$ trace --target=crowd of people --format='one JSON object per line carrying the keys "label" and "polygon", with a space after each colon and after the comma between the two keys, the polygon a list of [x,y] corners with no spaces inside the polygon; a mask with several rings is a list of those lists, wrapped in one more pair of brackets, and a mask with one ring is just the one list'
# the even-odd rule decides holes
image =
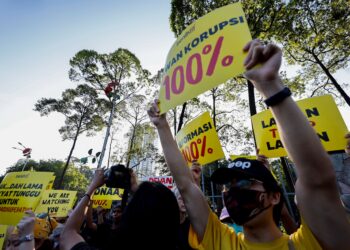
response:
{"label": "crowd of people", "polygon": [[[160,183],[143,182],[139,184],[133,174],[129,183],[133,186],[128,194],[126,207],[119,201],[113,202],[111,209],[107,210],[101,208],[93,209],[91,199],[95,190],[106,183],[103,169],[97,169],[93,179],[85,194],[67,218],[55,219],[41,219],[42,225],[32,212],[28,211],[16,228],[9,227],[5,244],[5,249],[59,249],[68,250],[91,249],[305,249],[350,249],[350,229],[349,218],[340,197],[331,160],[321,144],[319,139],[307,120],[291,97],[291,91],[282,83],[279,73],[282,56],[281,49],[272,44],[264,45],[259,40],[253,40],[242,49],[247,52],[245,77],[250,80],[263,97],[273,114],[284,146],[290,158],[295,164],[298,177],[295,187],[296,191],[295,198],[301,219],[298,223],[290,216],[284,202],[282,190],[270,170],[267,159],[260,155],[257,160],[239,158],[231,162],[227,167],[219,168],[212,174],[211,181],[222,187],[223,208],[218,215],[211,209],[205,196],[200,188],[201,167],[196,161],[189,169],[172,135],[165,113],[160,115],[157,99],[148,111],[150,119],[157,129],[167,164],[176,183],[176,188],[172,191]],[[350,154],[350,135],[347,135],[348,143],[346,150]]]}

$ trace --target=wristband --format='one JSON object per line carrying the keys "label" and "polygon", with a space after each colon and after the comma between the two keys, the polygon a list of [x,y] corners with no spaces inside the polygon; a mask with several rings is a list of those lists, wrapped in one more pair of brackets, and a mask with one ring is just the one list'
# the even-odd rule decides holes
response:
{"label": "wristband", "polygon": [[265,100],[264,101],[267,106],[273,106],[278,104],[288,97],[292,94],[289,88],[287,87],[284,88],[284,89],[270,97]]}
{"label": "wristband", "polygon": [[86,195],[89,199],[90,200],[91,200],[91,196],[87,193],[86,192],[83,196],[83,199]]}

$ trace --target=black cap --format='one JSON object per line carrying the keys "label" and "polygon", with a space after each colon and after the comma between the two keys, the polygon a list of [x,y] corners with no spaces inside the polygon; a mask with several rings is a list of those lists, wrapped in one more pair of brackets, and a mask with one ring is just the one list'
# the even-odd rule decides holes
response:
{"label": "black cap", "polygon": [[218,169],[212,174],[211,179],[214,183],[221,184],[225,184],[231,181],[235,178],[240,179],[248,179],[252,178],[263,182],[267,186],[274,190],[280,190],[279,186],[272,174],[265,165],[261,162],[256,160],[252,160],[244,158],[238,158],[230,163],[227,168],[223,167]]}

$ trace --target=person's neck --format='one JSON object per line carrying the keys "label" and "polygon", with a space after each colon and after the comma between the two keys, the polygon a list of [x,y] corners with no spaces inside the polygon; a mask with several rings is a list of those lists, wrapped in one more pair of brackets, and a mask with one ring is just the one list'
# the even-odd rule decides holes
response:
{"label": "person's neck", "polygon": [[283,234],[276,225],[273,220],[265,223],[261,223],[253,226],[244,226],[244,236],[248,241],[257,243],[270,242],[279,238],[283,235]]}
{"label": "person's neck", "polygon": [[186,213],[184,212],[180,212],[180,224],[184,223],[184,222],[186,218]]}

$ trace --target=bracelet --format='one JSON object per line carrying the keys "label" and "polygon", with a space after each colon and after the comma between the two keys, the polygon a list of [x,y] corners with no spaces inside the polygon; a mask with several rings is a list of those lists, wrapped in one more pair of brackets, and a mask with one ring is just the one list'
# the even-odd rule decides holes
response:
{"label": "bracelet", "polygon": [[91,200],[91,196],[87,193],[86,192],[83,196],[83,199],[86,195],[89,199],[90,200]]}
{"label": "bracelet", "polygon": [[284,89],[270,97],[265,100],[264,101],[267,106],[273,106],[278,104],[288,97],[292,94],[289,88],[287,87],[284,88]]}

